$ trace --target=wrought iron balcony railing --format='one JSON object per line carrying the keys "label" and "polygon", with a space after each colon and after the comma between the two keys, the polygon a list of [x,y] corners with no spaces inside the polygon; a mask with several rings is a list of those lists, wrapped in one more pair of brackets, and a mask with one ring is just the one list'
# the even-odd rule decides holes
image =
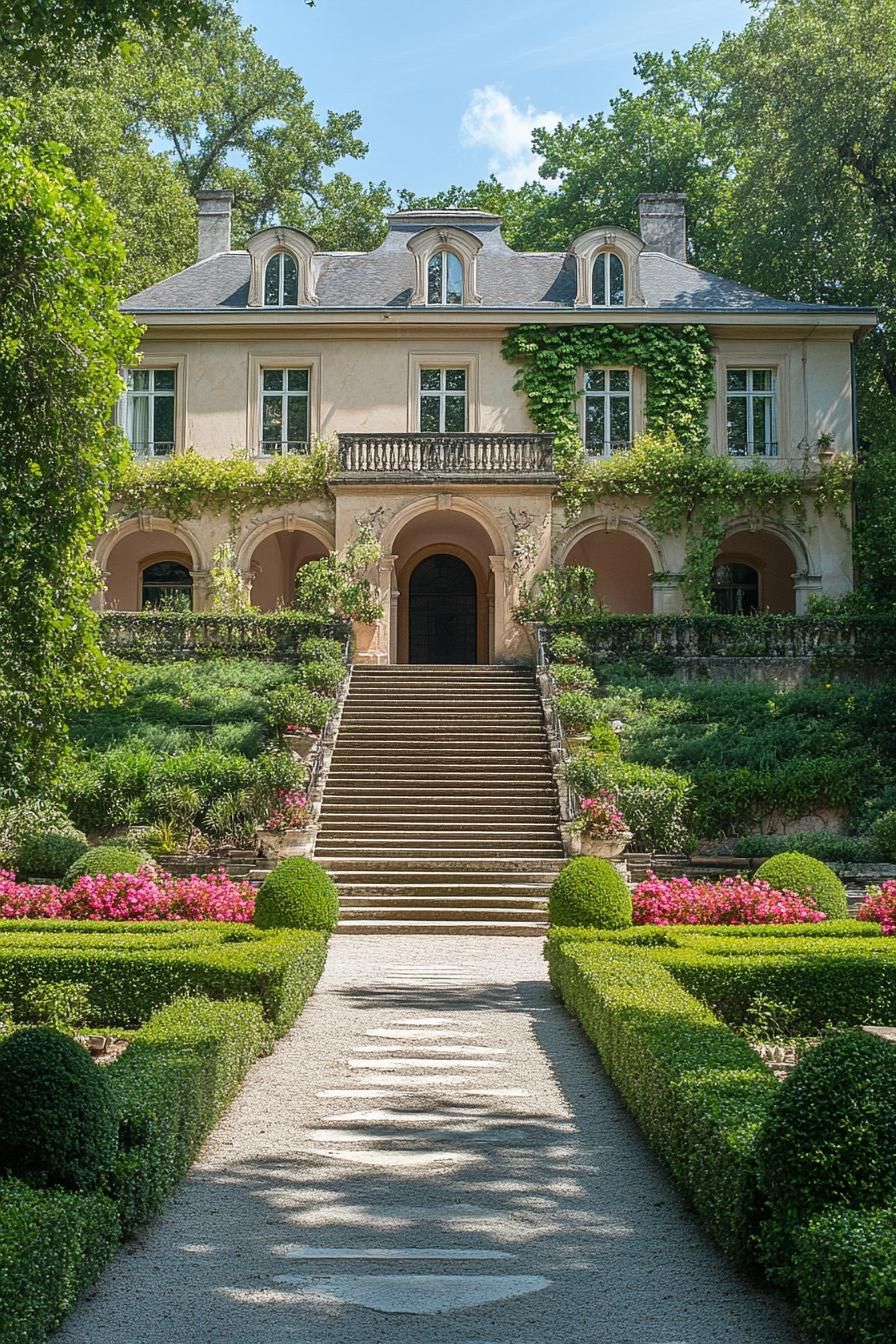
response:
{"label": "wrought iron balcony railing", "polygon": [[258,449],[258,456],[262,457],[302,455],[307,455],[309,451],[309,442],[305,440],[278,440],[264,439],[259,442]]}
{"label": "wrought iron balcony railing", "polygon": [[740,442],[728,439],[728,455],[735,457],[778,457],[778,441],[756,441],[752,443]]}
{"label": "wrought iron balcony railing", "polygon": [[174,441],[132,441],[131,446],[135,456],[141,458],[171,457],[175,453],[175,445]]}
{"label": "wrought iron balcony railing", "polygon": [[509,479],[553,477],[553,436],[549,434],[517,434],[421,433],[365,434],[350,433],[338,435],[341,471],[345,476],[472,479],[498,478]]}

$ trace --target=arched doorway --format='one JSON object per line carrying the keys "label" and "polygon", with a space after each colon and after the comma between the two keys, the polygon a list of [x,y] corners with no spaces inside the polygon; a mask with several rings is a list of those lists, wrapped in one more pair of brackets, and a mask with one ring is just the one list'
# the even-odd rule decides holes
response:
{"label": "arched doorway", "polygon": [[188,566],[174,560],[163,560],[144,566],[141,576],[141,609],[176,610],[193,610],[193,579]]}
{"label": "arched doorway", "polygon": [[455,554],[436,553],[420,561],[411,572],[408,599],[408,658],[410,663],[476,664],[477,660],[477,616],[478,600],[476,579],[470,567]]}
{"label": "arched doorway", "polygon": [[759,573],[754,566],[742,563],[717,563],[712,571],[711,586],[713,608],[717,613],[729,615],[754,615],[760,610],[759,590],[760,586]]}
{"label": "arched doorway", "polygon": [[566,554],[563,564],[571,566],[582,566],[592,569],[596,574],[595,595],[612,614],[649,614],[653,612],[652,577],[655,565],[647,546],[636,536],[621,529],[608,530],[595,528],[579,538]]}
{"label": "arched doorway", "polygon": [[761,529],[736,529],[725,538],[715,558],[712,580],[713,605],[715,610],[730,614],[754,614],[761,612],[792,614],[796,611],[794,577],[798,562],[790,546],[780,535]]}

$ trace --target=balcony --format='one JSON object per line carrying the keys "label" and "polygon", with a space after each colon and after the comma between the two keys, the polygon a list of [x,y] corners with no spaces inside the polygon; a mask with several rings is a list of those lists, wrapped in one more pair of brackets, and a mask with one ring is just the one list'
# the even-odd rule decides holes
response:
{"label": "balcony", "polygon": [[546,434],[396,433],[392,434],[339,434],[340,480],[348,482],[427,482],[538,484],[555,485],[558,480],[553,468],[553,435]]}

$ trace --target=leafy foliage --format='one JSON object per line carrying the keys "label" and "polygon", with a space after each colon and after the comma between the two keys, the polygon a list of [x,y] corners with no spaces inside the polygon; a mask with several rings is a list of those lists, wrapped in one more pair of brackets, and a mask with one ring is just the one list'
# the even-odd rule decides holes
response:
{"label": "leafy foliage", "polygon": [[834,1207],[816,1216],[797,1233],[793,1269],[793,1284],[797,1302],[797,1318],[810,1344],[839,1344],[847,1339],[852,1344],[884,1344],[896,1334],[896,1204],[870,1211]]}
{"label": "leafy foliage", "polygon": [[71,865],[66,874],[66,881],[70,886],[83,876],[111,876],[121,874],[136,874],[148,861],[147,856],[136,849],[113,845],[101,845],[87,850]]}
{"label": "leafy foliage", "polygon": [[847,917],[846,891],[843,884],[832,870],[819,860],[793,851],[780,853],[770,858],[757,870],[756,879],[765,881],[778,890],[790,890],[809,900],[830,919],[842,919]]}
{"label": "leafy foliage", "polygon": [[672,771],[620,758],[603,750],[583,750],[566,764],[565,773],[568,782],[580,796],[592,796],[604,788],[613,792],[633,834],[632,849],[649,852],[674,852],[683,848],[687,835],[687,824],[691,794],[690,779]]}
{"label": "leafy foliage", "polygon": [[606,929],[624,928],[632,923],[632,899],[627,884],[613,865],[604,859],[592,857],[577,857],[569,861],[555,878],[550,889],[548,913],[551,924],[570,927],[585,926]]}
{"label": "leafy foliage", "polygon": [[84,43],[107,52],[123,38],[132,23],[147,31],[155,30],[170,35],[182,36],[184,31],[207,24],[212,8],[211,0],[3,0],[0,4],[0,25],[4,45],[38,68],[45,66],[48,59],[47,43],[71,46]]}
{"label": "leafy foliage", "polygon": [[377,621],[382,616],[382,605],[374,596],[371,582],[365,577],[368,570],[380,557],[380,545],[368,524],[360,527],[355,539],[338,552],[332,552],[320,559],[304,563],[295,577],[294,607],[301,614],[317,620],[348,620],[370,623]]}
{"label": "leafy foliage", "polygon": [[339,917],[339,903],[336,888],[332,880],[323,868],[308,858],[292,857],[282,860],[260,886],[255,906],[254,923],[259,929],[290,928],[318,930],[329,934],[335,927]]}
{"label": "leafy foliage", "polygon": [[595,575],[593,570],[582,566],[552,566],[540,573],[531,585],[521,585],[519,606],[514,614],[518,621],[541,621],[547,623],[578,623],[588,621],[601,614],[601,606],[594,594]]}
{"label": "leafy foliage", "polygon": [[4,577],[0,609],[0,779],[6,796],[43,784],[54,772],[71,710],[91,702],[103,680],[104,660],[97,643],[97,622],[88,605],[97,580],[86,550],[103,525],[112,479],[124,455],[123,435],[111,425],[111,412],[122,388],[117,368],[133,358],[135,326],[118,311],[116,299],[122,256],[113,238],[111,219],[91,186],[79,183],[62,163],[58,146],[33,155],[19,145],[20,124],[8,107],[0,107],[0,297],[4,327],[0,340],[0,475],[5,483],[0,506],[0,563]]}

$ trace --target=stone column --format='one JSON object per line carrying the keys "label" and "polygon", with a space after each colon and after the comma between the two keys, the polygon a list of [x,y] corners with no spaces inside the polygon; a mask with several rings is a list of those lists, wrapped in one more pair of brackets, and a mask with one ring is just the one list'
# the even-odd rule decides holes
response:
{"label": "stone column", "polygon": [[192,569],[190,573],[193,581],[193,609],[196,613],[209,610],[211,577],[209,570],[201,569]]}
{"label": "stone column", "polygon": [[681,575],[665,575],[661,577],[652,578],[653,614],[660,615],[664,614],[675,615],[684,613],[684,602],[681,587]]}
{"label": "stone column", "polygon": [[506,556],[490,555],[489,559],[490,569],[493,576],[493,591],[489,599],[490,620],[489,649],[489,662],[493,663],[502,661],[506,651],[507,596],[506,592],[507,560]]}
{"label": "stone column", "polygon": [[823,590],[823,581],[821,575],[795,574],[794,577],[795,615],[807,615],[809,598],[815,595],[821,595]]}
{"label": "stone column", "polygon": [[378,585],[379,599],[383,605],[383,615],[379,623],[383,637],[378,633],[375,643],[378,649],[382,646],[383,661],[393,664],[397,662],[398,622],[398,605],[400,594],[396,585],[395,566],[398,558],[398,554],[381,555],[378,564]]}

